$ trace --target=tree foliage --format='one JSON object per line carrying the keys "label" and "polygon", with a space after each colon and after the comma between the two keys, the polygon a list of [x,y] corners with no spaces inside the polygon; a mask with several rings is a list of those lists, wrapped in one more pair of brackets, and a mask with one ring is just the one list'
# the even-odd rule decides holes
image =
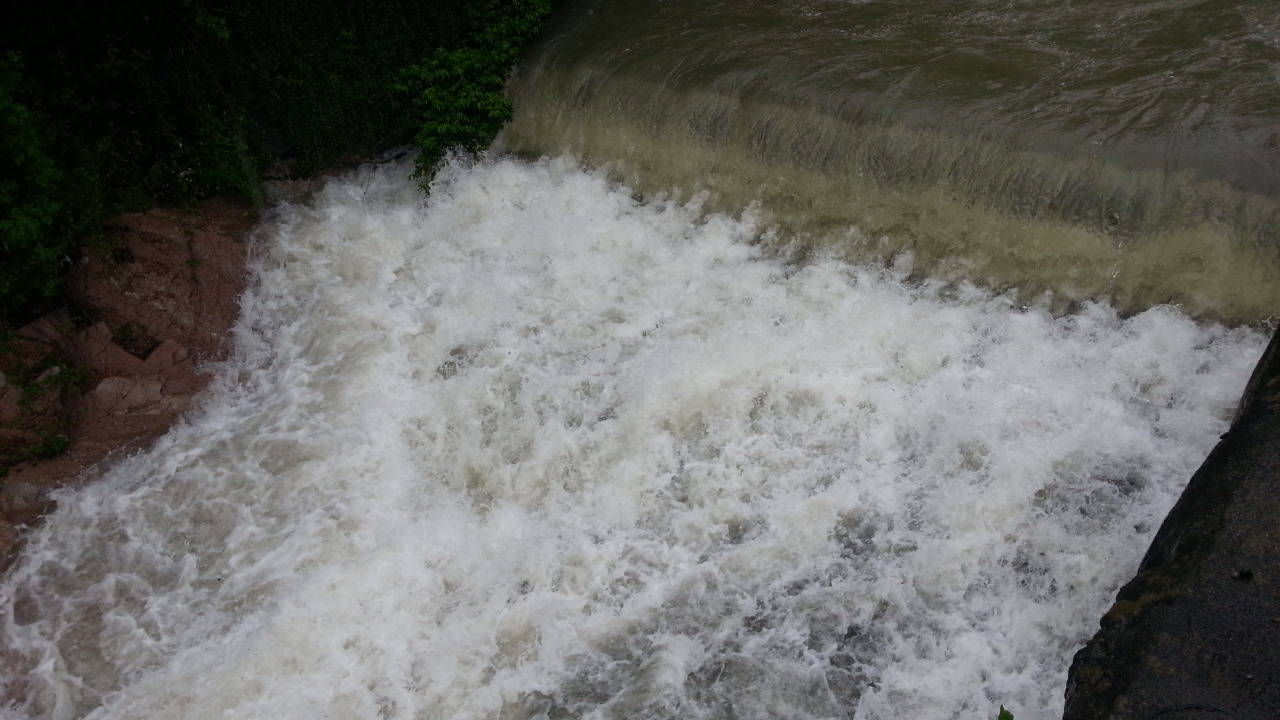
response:
{"label": "tree foliage", "polygon": [[551,9],[550,0],[517,0],[506,2],[487,0],[473,4],[468,14],[468,25],[477,30],[466,37],[467,44],[461,47],[438,48],[423,61],[410,67],[403,73],[397,89],[411,98],[412,117],[421,119],[415,139],[421,150],[418,160],[418,176],[428,176],[451,148],[475,153],[484,148],[512,115],[513,109],[504,92],[506,80],[523,47],[536,32]]}
{"label": "tree foliage", "polygon": [[48,0],[17,5],[0,28],[0,234],[0,325],[22,321],[59,293],[64,271],[74,248],[112,214],[228,193],[256,198],[263,169],[274,160],[284,160],[296,175],[308,175],[348,158],[415,141],[421,145],[423,167],[432,167],[449,147],[479,150],[512,113],[502,92],[508,71],[549,11],[550,0],[409,0],[354,3],[343,0],[138,0],[120,3]]}
{"label": "tree foliage", "polygon": [[0,150],[0,262],[4,262],[4,270],[0,274],[0,302],[7,303],[16,298],[37,298],[52,296],[57,290],[57,269],[62,262],[65,251],[64,243],[57,241],[53,230],[62,206],[57,194],[63,177],[54,161],[44,152],[34,113],[17,99],[16,90],[21,78],[21,67],[16,55],[10,54],[0,66],[0,132],[6,140]]}

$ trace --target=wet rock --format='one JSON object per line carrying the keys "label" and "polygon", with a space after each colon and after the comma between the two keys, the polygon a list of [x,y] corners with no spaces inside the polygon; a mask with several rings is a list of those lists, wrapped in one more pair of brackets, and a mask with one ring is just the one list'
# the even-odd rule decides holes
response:
{"label": "wet rock", "polygon": [[20,388],[8,382],[6,378],[0,375],[0,427],[8,427],[18,419],[22,413]]}
{"label": "wet rock", "polygon": [[209,379],[201,364],[220,358],[244,288],[247,251],[244,236],[256,218],[249,205],[213,199],[190,212],[160,210],[124,216],[108,224],[113,247],[89,252],[74,267],[69,285],[79,324],[64,312],[47,316],[19,330],[0,356],[0,476],[0,562],[14,551],[17,534],[3,530],[31,525],[52,508],[47,491],[76,481],[85,470],[112,452],[133,452],[163,433],[184,412]]}
{"label": "wet rock", "polygon": [[64,442],[69,422],[69,403],[75,383],[64,348],[59,341],[64,318],[50,316],[18,330],[0,349],[0,471],[15,463],[56,452]]}
{"label": "wet rock", "polygon": [[1280,335],[1278,331],[1250,380],[1231,430],[1206,459],[1161,527],[1135,577],[1119,593],[1112,609],[1102,618],[1100,631],[1076,656],[1069,673],[1064,720],[1120,720],[1228,718],[1235,720],[1273,720],[1280,715],[1280,519]]}
{"label": "wet rock", "polygon": [[254,212],[244,205],[217,199],[203,204],[193,213],[165,210],[122,216],[108,225],[115,248],[111,253],[90,253],[76,266],[71,279],[74,296],[112,329],[118,347],[145,358],[148,348],[166,340],[185,346],[200,358],[214,357],[221,345],[227,328],[234,322],[244,281],[245,247],[242,236],[254,219]]}
{"label": "wet rock", "polygon": [[[18,539],[18,533],[16,528],[11,523],[0,517],[0,548],[16,546]],[[0,554],[0,570],[5,569],[10,563],[12,559],[11,553]]]}
{"label": "wet rock", "polygon": [[11,525],[26,525],[35,521],[43,514],[53,507],[53,503],[49,496],[49,488],[15,479],[8,478],[0,482],[0,516]]}

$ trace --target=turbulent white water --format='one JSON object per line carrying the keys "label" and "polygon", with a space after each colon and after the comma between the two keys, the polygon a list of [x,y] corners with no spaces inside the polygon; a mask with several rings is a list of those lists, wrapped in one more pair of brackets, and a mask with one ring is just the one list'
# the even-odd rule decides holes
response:
{"label": "turbulent white water", "polygon": [[1187,478],[1217,438],[1262,344],[1255,332],[1200,325],[1166,306],[1124,320],[1100,304],[1062,318],[974,288],[909,284],[903,275],[821,260],[790,267],[757,251],[752,217],[702,216],[696,208],[644,203],[565,160],[448,168],[425,205],[399,165],[334,181],[307,207],[283,207],[260,239],[261,256],[235,337],[235,352],[198,410],[150,451],[115,464],[102,481],[66,494],[4,582],[0,642],[14,695],[28,699],[0,716],[123,718],[985,718],[1002,702],[1024,720],[1058,715],[1067,667]]}

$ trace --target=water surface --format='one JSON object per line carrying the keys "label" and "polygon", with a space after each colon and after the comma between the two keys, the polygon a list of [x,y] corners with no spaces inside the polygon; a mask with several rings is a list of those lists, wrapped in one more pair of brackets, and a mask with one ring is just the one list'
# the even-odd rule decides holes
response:
{"label": "water surface", "polygon": [[1062,317],[967,284],[909,281],[907,272],[858,267],[830,257],[787,265],[750,242],[763,231],[756,216],[707,215],[699,207],[646,203],[568,160],[448,167],[425,206],[401,164],[332,181],[309,206],[284,206],[261,232],[258,260],[230,358],[194,413],[147,452],[120,461],[83,490],[68,490],[0,586],[0,643],[10,694],[26,700],[0,716],[54,718],[956,718],[989,717],[1000,702],[1033,720],[1059,714],[1066,669],[1195,466],[1217,439],[1263,343],[1258,333],[1197,322],[1167,306],[1126,317],[1099,303]]}

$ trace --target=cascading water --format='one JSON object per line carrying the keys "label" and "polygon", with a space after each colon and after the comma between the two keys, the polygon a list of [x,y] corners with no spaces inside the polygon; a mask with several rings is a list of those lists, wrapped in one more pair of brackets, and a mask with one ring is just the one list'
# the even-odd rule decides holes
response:
{"label": "cascading water", "polygon": [[1058,712],[1067,660],[1087,636],[1191,471],[1215,440],[1262,345],[1257,333],[1198,323],[1165,306],[1125,319],[1103,304],[1060,318],[966,284],[908,283],[902,270],[876,271],[825,258],[788,266],[748,242],[763,230],[749,213],[736,219],[670,203],[642,204],[601,177],[564,160],[448,167],[424,207],[402,165],[332,181],[309,207],[283,206],[262,232],[260,257],[230,358],[198,410],[148,452],[120,461],[86,489],[67,492],[4,583],[3,649],[15,693],[28,699],[8,716],[120,718],[556,718],[977,717],[1004,701],[1031,719]]}
{"label": "cascading water", "polygon": [[532,156],[573,152],[641,191],[709,191],[709,207],[732,212],[758,201],[768,222],[854,261],[883,260],[905,250],[930,277],[961,277],[1030,294],[1051,293],[1060,310],[1081,299],[1105,297],[1124,312],[1174,302],[1196,315],[1246,323],[1270,318],[1280,303],[1280,3],[1179,1],[1131,4],[1111,0],[1055,1],[781,0],[678,2],[604,0],[565,13],[551,38],[524,63],[512,86],[517,112],[499,147]]}
{"label": "cascading water", "polygon": [[[97,469],[100,480],[66,492],[0,585],[0,661],[6,669],[2,718],[610,718],[980,718],[1003,702],[1026,720],[1060,715],[1066,666],[1139,558],[1170,504],[1225,426],[1263,342],[1257,331],[1212,320],[1258,320],[1275,309],[1272,176],[1256,168],[1228,178],[1190,150],[1174,171],[1094,166],[1047,144],[1007,156],[1001,133],[944,142],[927,121],[865,124],[809,112],[765,86],[806,86],[783,70],[734,72],[734,54],[686,42],[727,65],[689,74],[676,56],[663,82],[629,72],[663,53],[593,71],[567,49],[592,37],[626,58],[653,38],[629,15],[633,44],[600,31],[596,16],[572,13],[515,81],[521,113],[498,147],[582,158],[492,159],[444,167],[425,202],[401,163],[365,169],[329,183],[307,204],[278,206],[258,231],[253,278],[227,360],[193,412],[150,450]],[[784,39],[792,19],[847,7],[830,1],[723,17],[721,31],[749,38],[757,25]],[[702,8],[686,8],[693,40],[708,37]],[[856,136],[851,152],[822,163],[820,150]],[[1247,92],[1230,110],[1250,118]]]}

